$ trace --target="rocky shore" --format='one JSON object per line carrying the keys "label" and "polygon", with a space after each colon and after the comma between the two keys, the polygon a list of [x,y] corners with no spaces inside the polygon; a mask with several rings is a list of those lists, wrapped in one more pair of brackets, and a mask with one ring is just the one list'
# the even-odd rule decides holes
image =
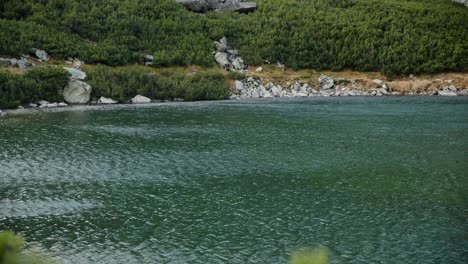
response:
{"label": "rocky shore", "polygon": [[406,93],[391,88],[393,85],[378,79],[373,79],[370,86],[365,86],[360,82],[355,80],[339,79],[334,79],[327,75],[323,75],[318,78],[318,85],[314,86],[306,82],[296,81],[292,83],[287,82],[285,86],[260,78],[249,77],[245,79],[235,81],[230,99],[265,98],[299,97],[330,96],[400,96],[404,95],[411,96],[468,96],[468,89],[461,87],[456,87],[450,80],[445,82],[441,80],[439,81],[446,84],[446,85],[436,90],[410,91]]}
{"label": "rocky shore", "polygon": [[[353,78],[333,77],[327,74],[315,75],[309,75],[304,78],[300,75],[294,76],[295,72],[290,70],[283,64],[279,62],[272,64],[268,63],[259,67],[248,67],[239,55],[238,51],[229,45],[227,39],[224,37],[214,42],[215,50],[213,54],[213,59],[229,76],[233,73],[242,78],[231,82],[231,94],[228,99],[240,99],[281,98],[331,96],[339,97],[360,96],[468,96],[468,77],[464,73],[456,82],[450,79],[426,78],[419,79],[411,74],[406,80],[399,79],[390,81],[365,77]],[[155,102],[161,102],[138,94],[126,102],[119,102],[107,97],[92,98],[92,87],[86,82],[87,74],[83,68],[84,62],[75,58],[67,58],[62,66],[58,66],[69,72],[70,78],[63,90],[63,102],[51,102],[43,100],[19,106],[18,109],[30,108],[37,109],[64,107],[77,104],[84,105],[110,104],[125,103],[139,104]],[[49,57],[46,51],[38,49],[34,49],[29,55],[21,55],[20,59],[12,58],[0,58],[0,66],[11,68],[18,67],[23,72],[30,68],[48,64]],[[154,56],[148,54],[144,55],[145,66],[152,66]],[[5,116],[5,112],[0,112],[0,117]]]}

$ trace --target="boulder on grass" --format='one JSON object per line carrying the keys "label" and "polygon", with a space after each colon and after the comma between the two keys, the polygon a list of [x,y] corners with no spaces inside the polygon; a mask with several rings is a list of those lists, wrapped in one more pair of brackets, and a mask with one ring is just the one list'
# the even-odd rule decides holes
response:
{"label": "boulder on grass", "polygon": [[72,104],[85,104],[89,102],[91,94],[92,88],[90,85],[82,81],[74,79],[72,79],[64,90],[63,93],[64,99],[67,103]]}

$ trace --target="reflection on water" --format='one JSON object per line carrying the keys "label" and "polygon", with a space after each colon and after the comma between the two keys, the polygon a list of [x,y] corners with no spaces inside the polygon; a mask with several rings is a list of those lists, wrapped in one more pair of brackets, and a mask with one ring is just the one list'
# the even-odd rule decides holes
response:
{"label": "reflection on water", "polygon": [[299,100],[191,103],[81,108],[14,115],[0,121],[0,229],[10,229],[19,232],[69,263],[286,263],[292,250],[321,244],[330,249],[332,263],[466,263],[467,249],[466,194],[468,190],[466,155],[468,147],[468,100],[463,98],[320,98]]}

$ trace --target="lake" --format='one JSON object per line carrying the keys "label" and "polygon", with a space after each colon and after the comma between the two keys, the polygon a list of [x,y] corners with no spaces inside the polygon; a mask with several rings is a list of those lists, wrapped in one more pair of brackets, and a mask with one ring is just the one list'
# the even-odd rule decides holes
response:
{"label": "lake", "polygon": [[291,251],[306,247],[325,246],[330,250],[332,263],[466,263],[468,259],[468,98],[387,97],[383,98],[321,98],[245,101],[170,103],[135,106],[73,107],[60,110],[33,111],[0,119],[0,230],[7,229],[22,233],[29,242],[39,246],[51,255],[60,257],[64,263],[287,263]]}

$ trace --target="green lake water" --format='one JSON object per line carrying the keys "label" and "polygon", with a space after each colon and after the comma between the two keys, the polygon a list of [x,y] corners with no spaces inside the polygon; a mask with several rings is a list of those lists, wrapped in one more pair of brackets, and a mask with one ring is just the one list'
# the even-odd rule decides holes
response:
{"label": "green lake water", "polygon": [[300,248],[324,245],[331,251],[332,263],[468,263],[468,98],[393,97],[389,98],[322,98],[282,100],[170,103],[141,106],[80,107],[12,115],[0,120],[0,230],[7,229],[22,233],[28,241],[67,263],[287,263],[290,252]]}

